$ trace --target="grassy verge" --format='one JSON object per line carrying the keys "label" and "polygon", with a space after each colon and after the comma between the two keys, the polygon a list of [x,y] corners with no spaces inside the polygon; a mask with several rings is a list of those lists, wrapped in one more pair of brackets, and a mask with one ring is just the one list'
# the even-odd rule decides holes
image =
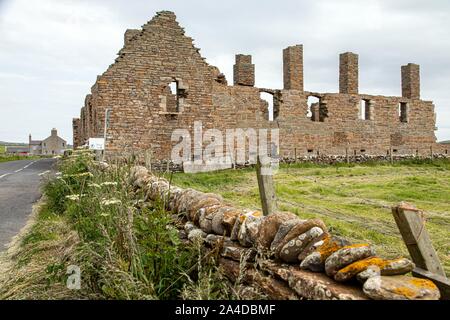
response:
{"label": "grassy verge", "polygon": [[3,153],[0,152],[0,163],[3,162],[13,161],[20,160],[30,160],[39,159],[39,157],[37,156],[29,156],[15,155],[11,155]]}
{"label": "grassy verge", "polygon": [[[33,221],[3,258],[0,268],[4,277],[0,279],[0,299],[63,299],[67,298],[114,299],[229,299],[240,298],[235,292],[236,284],[228,284],[219,271],[213,258],[204,259],[199,245],[189,245],[180,240],[177,228],[177,219],[163,209],[158,202],[153,203],[143,202],[144,194],[136,193],[128,182],[129,166],[117,166],[106,171],[97,166],[89,153],[82,152],[62,161],[59,166],[61,173],[58,177],[47,182],[44,188],[45,203],[39,207]],[[69,290],[66,285],[68,278],[67,271],[69,266],[78,266],[81,272],[81,290]]]}
{"label": "grassy verge", "polygon": [[[280,209],[293,212],[304,218],[320,217],[330,226],[333,233],[347,237],[355,241],[370,241],[381,255],[393,258],[399,254],[408,255],[391,213],[391,207],[404,200],[426,211],[427,228],[431,235],[432,240],[447,273],[450,274],[450,243],[448,239],[450,232],[450,160],[410,160],[392,164],[372,162],[362,164],[316,165],[310,163],[283,165],[275,176],[276,188]],[[229,170],[212,173],[187,174],[181,173],[173,175],[173,183],[180,186],[195,188],[205,192],[219,193],[229,202],[237,206],[258,209],[260,205],[257,183],[254,169],[249,168],[241,170]]]}

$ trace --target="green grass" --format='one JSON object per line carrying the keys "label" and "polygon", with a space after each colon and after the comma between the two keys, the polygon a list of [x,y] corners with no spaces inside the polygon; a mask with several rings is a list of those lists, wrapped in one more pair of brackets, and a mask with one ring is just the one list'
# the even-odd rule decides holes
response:
{"label": "green grass", "polygon": [[6,149],[5,146],[1,145],[0,146],[0,154],[1,154],[5,153]]}
{"label": "green grass", "polygon": [[[360,165],[344,164],[329,166],[325,165],[303,164],[283,165],[274,177],[280,209],[293,212],[305,218],[320,217],[325,221],[334,234],[342,235],[356,242],[368,242],[374,245],[381,256],[390,257],[408,254],[395,223],[390,208],[402,201],[408,202],[425,211],[428,230],[432,240],[447,273],[450,274],[450,243],[448,239],[450,234],[450,161],[445,160],[427,161],[418,161],[410,160],[391,165],[386,163],[369,163]],[[257,183],[254,169],[250,168],[242,170],[229,170],[212,173],[187,174],[181,173],[174,174],[173,183],[182,187],[189,187],[220,194],[230,203],[240,207],[256,209],[260,208]]]}

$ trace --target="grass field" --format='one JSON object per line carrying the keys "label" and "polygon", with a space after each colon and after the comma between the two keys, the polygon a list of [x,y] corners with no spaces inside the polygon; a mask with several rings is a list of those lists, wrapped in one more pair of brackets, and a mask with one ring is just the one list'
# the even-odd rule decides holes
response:
{"label": "grass field", "polygon": [[[275,176],[276,188],[280,209],[293,212],[304,218],[321,217],[335,234],[344,236],[354,241],[370,242],[376,247],[378,254],[387,257],[393,257],[399,254],[408,255],[391,213],[391,206],[406,201],[425,211],[427,224],[432,240],[446,271],[450,276],[450,162],[442,160],[431,163],[400,163],[392,165],[382,164],[325,166],[308,164],[283,165]],[[229,170],[212,173],[187,174],[181,173],[174,174],[173,183],[182,187],[190,187],[206,192],[212,192],[220,194],[230,203],[243,208],[260,208],[256,176],[252,168],[241,170]]]}
{"label": "grass field", "polygon": [[0,146],[0,154],[6,153],[5,152],[5,146],[1,145]]}

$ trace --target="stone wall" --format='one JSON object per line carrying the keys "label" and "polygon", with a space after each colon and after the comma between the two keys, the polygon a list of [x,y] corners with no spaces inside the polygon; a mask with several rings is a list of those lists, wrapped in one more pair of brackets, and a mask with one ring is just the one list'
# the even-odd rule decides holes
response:
{"label": "stone wall", "polygon": [[130,176],[130,184],[137,190],[145,193],[145,201],[161,201],[178,221],[180,238],[186,241],[199,242],[208,250],[215,253],[222,270],[230,280],[243,279],[247,285],[255,287],[272,299],[403,299],[407,300],[440,299],[440,292],[432,281],[406,276],[414,267],[414,263],[405,258],[390,260],[377,256],[370,244],[354,244],[342,238],[334,236],[329,232],[326,225],[319,219],[304,220],[290,212],[280,212],[264,217],[259,211],[242,210],[226,204],[219,195],[203,193],[192,189],[183,189],[170,185],[168,181],[151,175],[145,167],[133,167]]}
{"label": "stone wall", "polygon": [[[419,69],[417,65],[410,64],[402,68],[402,97],[378,96],[358,93],[358,56],[349,52],[340,56],[340,93],[322,93],[303,91],[303,45],[288,47],[283,53],[284,90],[255,88],[255,66],[250,55],[237,55],[234,70],[234,86],[229,86],[224,76],[217,68],[208,64],[193,44],[193,39],[185,35],[172,12],[164,11],[159,13],[139,30],[126,30],[124,45],[115,61],[96,81],[86,99],[78,120],[74,120],[74,146],[82,145],[91,137],[103,137],[105,109],[111,109],[109,126],[107,130],[106,155],[112,157],[142,152],[150,152],[155,160],[169,159],[173,146],[179,142],[170,140],[174,129],[188,129],[193,134],[194,121],[202,121],[204,131],[211,128],[222,130],[236,128],[280,128],[280,142],[279,149],[281,157],[304,156],[315,154],[341,155],[350,154],[385,155],[391,147],[395,154],[409,154],[428,155],[430,148],[441,150],[436,143],[434,106],[432,102],[420,100]],[[273,94],[275,108],[273,121],[269,121],[268,103],[260,98],[261,91]],[[321,100],[313,106],[308,106],[308,97],[315,97]],[[176,82],[176,93],[171,92],[168,86]],[[362,110],[361,101],[365,101],[366,107]],[[308,116],[310,107],[314,116]]]}

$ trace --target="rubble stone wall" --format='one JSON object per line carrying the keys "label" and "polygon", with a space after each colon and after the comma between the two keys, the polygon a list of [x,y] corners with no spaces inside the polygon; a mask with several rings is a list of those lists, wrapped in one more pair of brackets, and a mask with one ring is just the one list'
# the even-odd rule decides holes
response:
{"label": "rubble stone wall", "polygon": [[378,257],[370,244],[355,244],[331,234],[321,219],[305,220],[290,212],[278,212],[265,217],[258,211],[242,210],[225,203],[220,196],[189,189],[183,189],[170,185],[168,181],[154,176],[144,167],[137,166],[132,169],[130,176],[130,183],[135,188],[145,193],[145,201],[162,201],[167,209],[177,217],[180,228],[179,235],[183,240],[202,243],[206,249],[215,251],[219,257],[218,261],[224,273],[233,281],[238,278],[243,278],[247,285],[256,287],[272,299],[403,299],[407,300],[424,299],[440,299],[440,292],[432,281],[406,276],[414,267],[414,263],[405,258],[389,260]]}
{"label": "rubble stone wall", "polygon": [[[337,155],[354,154],[385,155],[392,146],[394,154],[411,154],[428,155],[431,147],[437,152],[442,149],[436,144],[434,106],[432,102],[420,100],[419,66],[410,64],[402,68],[402,83],[403,95],[398,97],[358,94],[358,76],[357,55],[349,52],[341,56],[340,93],[318,93],[303,90],[303,45],[288,47],[283,53],[284,89],[277,90],[254,87],[255,68],[250,55],[237,55],[233,86],[229,85],[223,74],[215,67],[208,64],[193,44],[193,39],[187,36],[172,12],[164,11],[159,13],[139,30],[127,30],[124,37],[125,43],[114,63],[98,78],[86,98],[78,120],[73,119],[74,146],[83,145],[89,137],[103,137],[105,109],[111,109],[105,152],[108,158],[132,153],[149,152],[156,161],[170,158],[172,147],[179,142],[170,140],[175,129],[187,129],[193,134],[194,121],[202,121],[204,131],[211,128],[222,130],[237,128],[280,128],[279,152],[282,157],[305,156],[315,154]],[[275,109],[273,121],[269,121],[268,103],[260,98],[261,92],[273,93]],[[308,99],[312,96],[320,99],[319,104],[312,107],[314,116],[308,117]],[[175,93],[170,93],[169,84],[174,82],[178,85]],[[361,112],[361,100],[367,101],[367,112]],[[403,102],[403,116],[398,112]],[[369,116],[363,120],[362,113]]]}

